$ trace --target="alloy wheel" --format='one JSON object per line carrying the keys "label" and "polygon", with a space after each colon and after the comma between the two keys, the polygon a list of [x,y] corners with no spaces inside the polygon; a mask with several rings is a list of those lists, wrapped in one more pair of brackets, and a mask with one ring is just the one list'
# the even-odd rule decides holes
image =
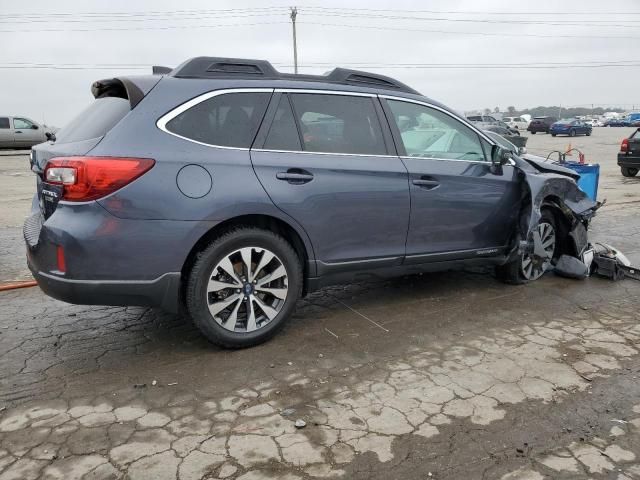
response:
{"label": "alloy wheel", "polygon": [[211,272],[206,290],[206,299],[210,314],[218,324],[229,331],[247,333],[255,331],[262,328],[274,319],[282,309],[288,294],[288,278],[286,269],[282,261],[272,252],[262,247],[245,247],[232,252],[221,259]]}
{"label": "alloy wheel", "polygon": [[541,277],[550,266],[553,255],[555,250],[556,240],[555,230],[553,224],[546,222],[541,222],[533,233],[533,239],[534,245],[533,252],[524,253],[521,264],[521,271],[524,278],[529,281],[536,280]]}

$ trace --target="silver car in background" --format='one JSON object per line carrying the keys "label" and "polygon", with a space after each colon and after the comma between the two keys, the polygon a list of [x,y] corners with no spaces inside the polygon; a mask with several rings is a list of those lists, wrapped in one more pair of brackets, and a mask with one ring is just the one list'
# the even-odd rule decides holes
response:
{"label": "silver car in background", "polygon": [[47,141],[47,133],[50,133],[50,129],[26,117],[0,116],[0,148],[30,148],[34,145]]}

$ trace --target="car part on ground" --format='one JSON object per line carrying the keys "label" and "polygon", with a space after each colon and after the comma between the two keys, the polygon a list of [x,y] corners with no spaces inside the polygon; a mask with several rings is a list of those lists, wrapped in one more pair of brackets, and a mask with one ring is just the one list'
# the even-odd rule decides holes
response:
{"label": "car part on ground", "polygon": [[640,280],[640,268],[633,267],[625,255],[615,248],[607,244],[600,243],[596,243],[594,247],[593,272],[599,275],[616,281],[628,278]]}

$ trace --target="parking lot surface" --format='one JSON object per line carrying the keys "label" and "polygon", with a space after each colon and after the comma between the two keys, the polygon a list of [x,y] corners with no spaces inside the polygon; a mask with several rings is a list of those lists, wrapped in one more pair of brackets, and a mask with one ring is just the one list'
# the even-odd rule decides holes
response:
{"label": "parking lot surface", "polygon": [[[272,342],[250,349],[230,352],[209,345],[186,319],[151,309],[73,306],[47,298],[36,288],[0,292],[0,480],[96,478],[169,479],[229,478],[242,480],[332,478],[365,479],[623,479],[640,479],[640,325],[638,313],[640,282],[612,282],[598,278],[574,282],[550,274],[532,285],[517,287],[500,284],[486,271],[463,271],[408,277],[390,281],[355,284],[325,289],[303,300],[292,322]],[[621,177],[614,156],[627,129],[595,129],[592,137],[563,138],[540,135],[530,137],[528,150],[545,156],[553,148],[565,149],[569,141],[602,166],[599,197],[608,199],[593,223],[592,238],[614,244],[640,265],[640,180]],[[11,174],[25,171],[26,157],[0,157],[0,186],[13,185],[11,206],[2,198],[2,270],[18,278],[25,275],[19,224],[29,207],[32,182]]]}

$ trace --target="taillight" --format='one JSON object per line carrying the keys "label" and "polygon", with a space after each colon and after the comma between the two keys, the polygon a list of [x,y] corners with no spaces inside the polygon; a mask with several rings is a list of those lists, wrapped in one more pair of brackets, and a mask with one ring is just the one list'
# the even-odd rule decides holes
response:
{"label": "taillight", "polygon": [[626,137],[625,139],[623,139],[620,147],[620,151],[623,153],[627,152],[628,150],[629,141]]}
{"label": "taillight", "polygon": [[49,160],[45,168],[44,177],[46,182],[63,186],[62,200],[77,202],[95,200],[112,193],[130,183],[151,169],[155,163],[154,159],[140,158],[96,157],[59,157]]}

